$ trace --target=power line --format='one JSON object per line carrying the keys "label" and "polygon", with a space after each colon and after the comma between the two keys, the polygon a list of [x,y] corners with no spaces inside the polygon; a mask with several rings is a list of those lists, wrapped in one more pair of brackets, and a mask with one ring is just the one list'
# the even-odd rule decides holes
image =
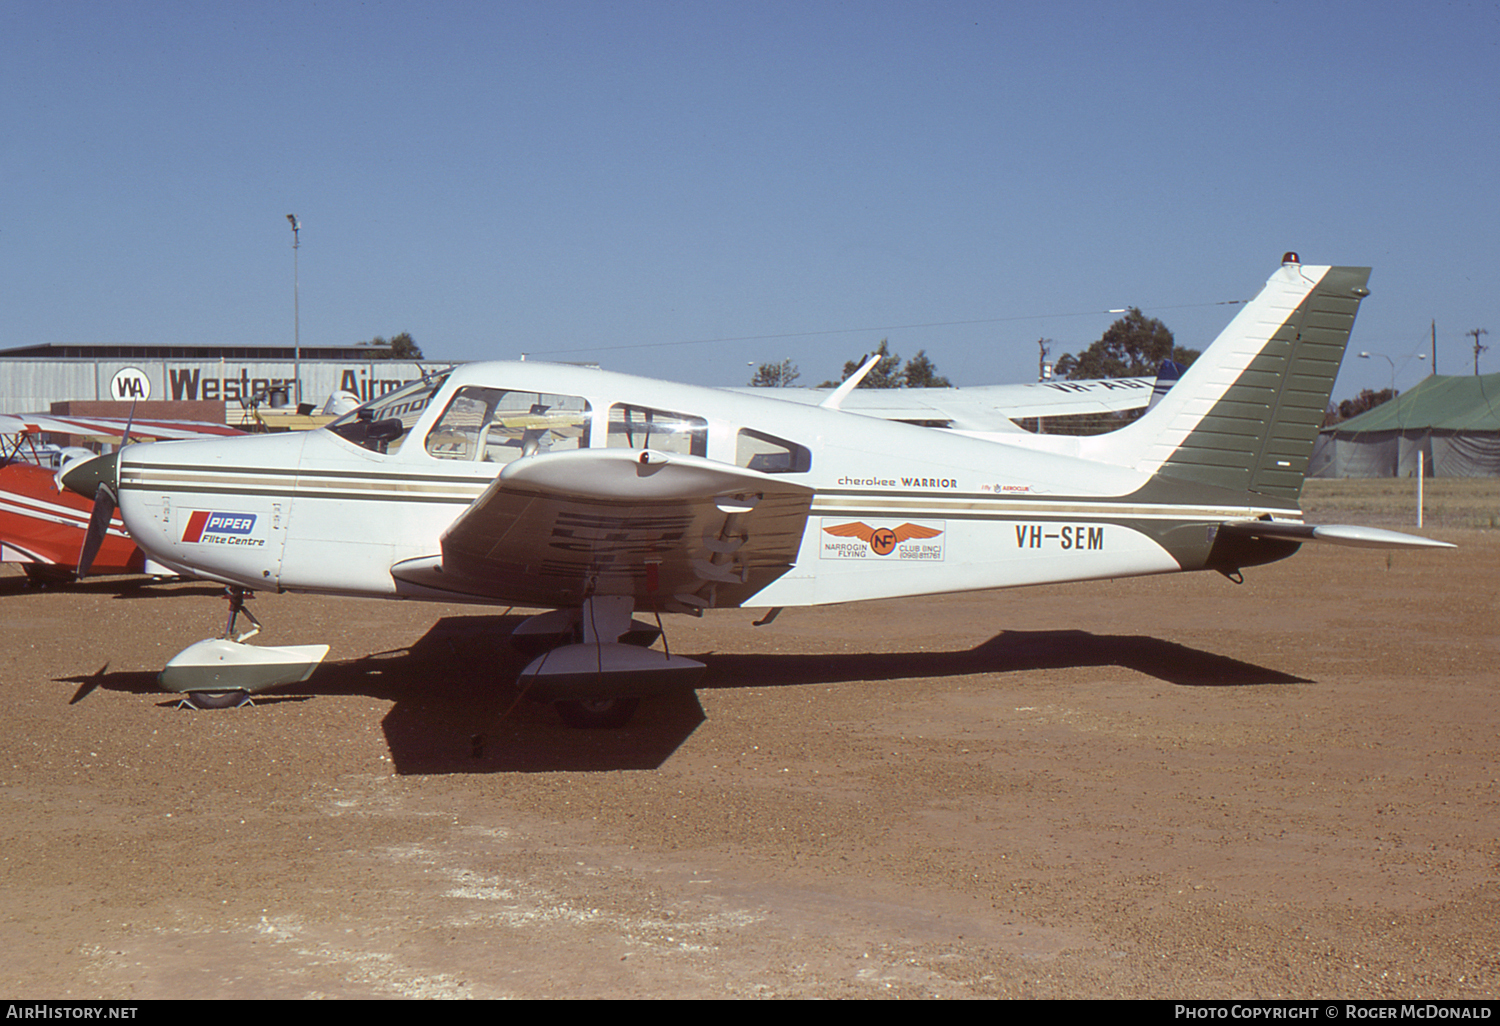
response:
{"label": "power line", "polygon": [[[1125,313],[1124,309],[1101,310],[978,319],[808,331],[728,337],[723,337],[563,349],[529,350],[527,355],[585,353],[749,341],[762,341],[835,335],[956,326],[1003,323],[1047,319]],[[1237,305],[1245,300],[1232,300],[1215,302],[1148,308],[1154,311]]]}

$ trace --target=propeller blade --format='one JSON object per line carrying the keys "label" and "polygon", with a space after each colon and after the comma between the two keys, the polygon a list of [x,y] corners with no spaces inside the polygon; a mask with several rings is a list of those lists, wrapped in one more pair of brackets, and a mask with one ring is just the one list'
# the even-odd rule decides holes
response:
{"label": "propeller blade", "polygon": [[79,580],[84,579],[98,553],[108,529],[110,521],[117,504],[115,495],[108,485],[101,482],[96,489],[94,505],[89,524],[80,553],[76,575]]}
{"label": "propeller blade", "polygon": [[129,442],[130,431],[133,424],[134,413],[136,412],[136,400],[132,400],[126,424],[120,441],[116,447],[117,452],[125,447]]}

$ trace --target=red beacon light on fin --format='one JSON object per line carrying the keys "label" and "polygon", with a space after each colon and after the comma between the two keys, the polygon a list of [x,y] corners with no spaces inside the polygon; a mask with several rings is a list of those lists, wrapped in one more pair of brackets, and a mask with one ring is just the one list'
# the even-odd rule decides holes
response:
{"label": "red beacon light on fin", "polygon": [[1295,252],[1285,252],[1282,259],[1282,265],[1295,264],[1300,265],[1300,256]]}

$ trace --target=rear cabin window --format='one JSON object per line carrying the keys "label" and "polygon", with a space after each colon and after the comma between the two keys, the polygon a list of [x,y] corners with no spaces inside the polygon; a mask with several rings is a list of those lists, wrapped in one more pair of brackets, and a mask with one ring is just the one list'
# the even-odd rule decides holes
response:
{"label": "rear cabin window", "polygon": [[810,470],[811,454],[807,448],[792,442],[749,429],[743,429],[738,432],[736,450],[736,465],[764,473],[802,473]]}
{"label": "rear cabin window", "polygon": [[588,401],[580,397],[472,386],[460,388],[426,438],[426,451],[438,459],[505,464],[524,456],[589,446],[590,408]]}
{"label": "rear cabin window", "polygon": [[707,456],[707,422],[704,418],[678,413],[623,404],[616,404],[610,408],[607,443],[608,447],[647,448],[663,452],[697,456]]}

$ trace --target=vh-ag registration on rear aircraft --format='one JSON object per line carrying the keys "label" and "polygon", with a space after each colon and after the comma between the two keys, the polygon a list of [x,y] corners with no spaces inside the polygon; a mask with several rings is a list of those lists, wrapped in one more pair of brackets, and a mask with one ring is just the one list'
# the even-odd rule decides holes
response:
{"label": "vh-ag registration on rear aircraft", "polygon": [[[875,419],[837,409],[852,380],[819,408],[753,395],[539,362],[473,364],[411,383],[316,431],[228,440],[140,444],[72,469],[64,481],[109,511],[117,504],[132,537],[158,563],[230,586],[235,612],[249,588],[520,605],[550,609],[518,627],[516,638],[540,651],[521,681],[579,725],[618,724],[649,689],[696,683],[703,664],[655,649],[661,615],[730,607],[784,607],[1209,569],[1237,579],[1242,568],[1284,558],[1308,541],[1390,547],[1437,547],[1443,544],[1388,531],[1304,523],[1298,506],[1303,474],[1369,277],[1369,268],[1310,266],[1289,253],[1261,291],[1148,414],[1116,432],[1090,437],[947,431]],[[191,646],[167,665],[162,684],[205,702],[307,677],[327,646],[279,649],[236,641],[233,611],[224,636]]]}

